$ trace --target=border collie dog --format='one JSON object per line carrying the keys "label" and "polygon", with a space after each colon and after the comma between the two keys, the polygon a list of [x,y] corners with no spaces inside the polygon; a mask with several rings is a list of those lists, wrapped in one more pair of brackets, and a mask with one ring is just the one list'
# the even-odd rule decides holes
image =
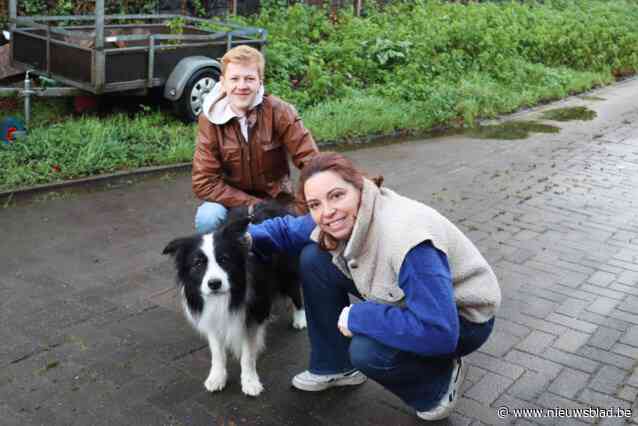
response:
{"label": "border collie dog", "polygon": [[212,233],[175,239],[168,244],[162,253],[174,256],[177,273],[178,289],[186,316],[193,327],[208,339],[211,355],[211,370],[204,384],[207,390],[212,392],[224,389],[227,380],[226,355],[228,349],[240,361],[242,392],[254,397],[264,391],[256,369],[257,357],[264,347],[266,325],[273,302],[283,296],[291,297],[294,306],[292,324],[295,329],[306,328],[306,318],[302,303],[297,258],[279,254],[272,254],[269,259],[261,259],[250,250],[246,236],[247,227],[250,222],[258,223],[268,218],[290,214],[288,210],[272,201],[256,205],[251,215],[245,207],[230,210],[226,218]]}

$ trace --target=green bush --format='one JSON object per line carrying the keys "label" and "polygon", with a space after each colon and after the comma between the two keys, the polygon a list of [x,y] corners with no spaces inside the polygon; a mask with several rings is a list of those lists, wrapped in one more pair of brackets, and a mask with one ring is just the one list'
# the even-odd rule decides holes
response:
{"label": "green bush", "polygon": [[[357,18],[346,9],[332,22],[327,10],[300,4],[290,7],[281,7],[285,1],[269,0],[258,16],[237,19],[237,23],[263,27],[269,31],[266,83],[269,91],[294,104],[318,141],[333,141],[403,131],[424,131],[436,126],[473,125],[478,118],[495,116],[612,82],[615,77],[634,73],[638,67],[638,4],[635,0],[529,0],[480,2],[467,5],[432,0],[396,1],[381,10],[369,6],[375,2],[366,2],[366,16]],[[147,165],[189,161],[193,152],[194,127],[184,126],[158,113],[140,113],[131,121],[125,116],[96,119],[68,120],[33,130],[26,142],[0,149],[0,189],[64,179]]]}
{"label": "green bush", "polygon": [[[514,88],[538,91],[533,101],[564,95],[582,87],[584,75],[594,78],[587,87],[609,80],[610,76],[633,73],[638,65],[638,4],[628,1],[569,0],[494,2],[468,5],[421,0],[412,2],[396,2],[381,11],[371,8],[365,18],[354,18],[344,11],[333,25],[324,10],[297,5],[288,9],[272,8],[245,22],[267,28],[271,42],[267,51],[269,89],[292,102],[302,111],[330,100],[346,98],[356,89],[394,100],[427,102],[439,86],[456,86],[450,100],[458,101],[458,97],[466,94],[459,88],[468,77],[490,82],[490,87],[507,92]],[[475,95],[493,97],[490,93],[479,92]],[[511,104],[509,111],[519,106]],[[487,101],[477,100],[479,105]]]}

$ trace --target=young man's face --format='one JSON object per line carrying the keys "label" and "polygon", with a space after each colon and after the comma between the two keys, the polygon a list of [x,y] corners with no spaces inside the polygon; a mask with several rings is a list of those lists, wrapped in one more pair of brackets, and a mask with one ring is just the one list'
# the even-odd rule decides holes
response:
{"label": "young man's face", "polygon": [[259,69],[257,63],[248,63],[244,64],[231,62],[226,66],[225,73],[220,78],[222,86],[230,101],[230,105],[234,112],[244,116],[252,104],[262,83],[259,73]]}

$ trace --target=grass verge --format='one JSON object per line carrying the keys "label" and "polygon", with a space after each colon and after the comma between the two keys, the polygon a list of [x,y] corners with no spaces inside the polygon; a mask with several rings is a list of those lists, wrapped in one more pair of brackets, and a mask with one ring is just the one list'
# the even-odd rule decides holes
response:
{"label": "grass verge", "polygon": [[[555,0],[515,2],[488,2],[463,4],[416,0],[397,2],[383,10],[367,9],[367,16],[355,18],[345,13],[332,20],[324,10],[298,4],[289,8],[263,7],[261,15],[239,22],[266,27],[269,31],[270,43],[267,52],[267,87],[273,93],[296,105],[308,127],[319,142],[342,141],[377,134],[391,134],[397,131],[420,132],[443,126],[473,126],[479,118],[489,118],[614,82],[615,77],[634,73],[638,67],[638,2],[626,0]],[[162,165],[190,161],[194,149],[195,126],[182,124],[154,103],[138,106],[139,100],[125,99],[130,104],[125,113],[89,116],[75,116],[68,101],[35,99],[32,129],[28,138],[0,147],[0,191],[145,166]],[[5,100],[1,114],[21,116],[21,105]]]}

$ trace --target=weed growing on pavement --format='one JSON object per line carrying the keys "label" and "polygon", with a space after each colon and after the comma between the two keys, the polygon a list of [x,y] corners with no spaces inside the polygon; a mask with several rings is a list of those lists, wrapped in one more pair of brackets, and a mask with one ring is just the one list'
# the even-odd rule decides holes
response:
{"label": "weed growing on pavement", "polygon": [[60,362],[56,360],[48,362],[45,366],[44,366],[35,371],[35,374],[40,375],[44,375],[50,370],[56,368],[60,366]]}

